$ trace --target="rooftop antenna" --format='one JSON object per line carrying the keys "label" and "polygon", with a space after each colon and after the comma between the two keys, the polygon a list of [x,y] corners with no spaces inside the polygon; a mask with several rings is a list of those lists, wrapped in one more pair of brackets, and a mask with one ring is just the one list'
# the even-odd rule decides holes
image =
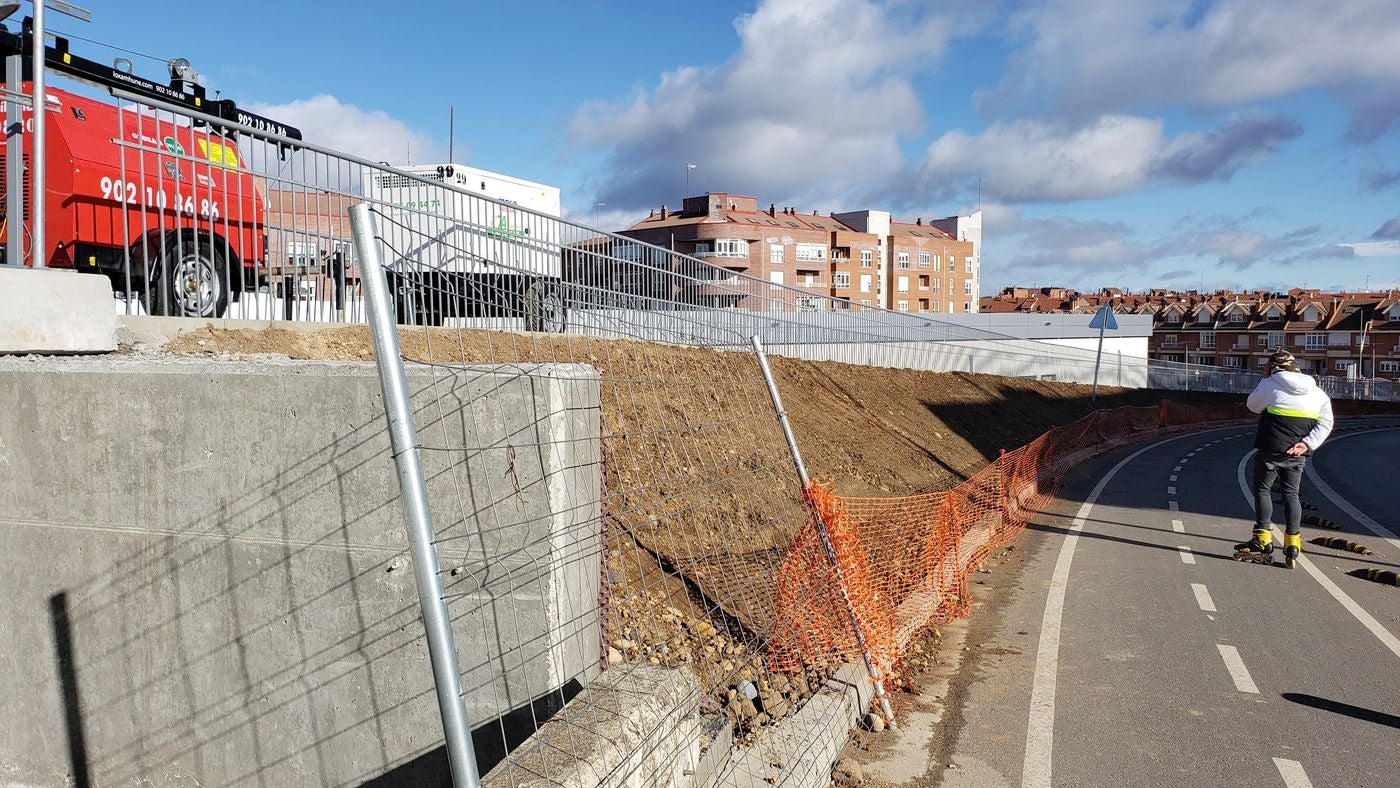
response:
{"label": "rooftop antenna", "polygon": [[456,161],[453,156],[454,146],[455,118],[455,106],[451,105],[449,107],[449,151],[448,162]]}

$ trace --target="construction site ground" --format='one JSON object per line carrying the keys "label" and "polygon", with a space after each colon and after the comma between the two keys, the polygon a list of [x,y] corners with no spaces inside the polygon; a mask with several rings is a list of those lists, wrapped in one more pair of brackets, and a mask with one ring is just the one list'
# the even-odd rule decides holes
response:
{"label": "construction site ground", "polygon": [[[749,463],[760,484],[694,484],[710,499],[699,503],[684,482],[700,470],[688,452],[655,440],[639,446],[604,445],[605,508],[626,508],[617,492],[658,477],[676,485],[676,517],[685,517],[685,529],[628,511],[605,511],[607,604],[604,659],[689,665],[709,694],[701,709],[727,712],[740,735],[796,707],[826,679],[822,668],[800,677],[770,674],[761,656],[762,635],[770,629],[776,570],[783,548],[804,519],[795,495],[779,501],[772,488],[779,483],[795,488],[795,474],[776,431],[775,415],[763,436],[723,427],[703,439]],[[1032,379],[892,369],[774,357],[771,364],[797,439],[812,476],[831,480],[837,493],[848,496],[900,496],[947,489],[967,479],[998,456],[1101,407],[1156,405],[1164,396],[1185,403],[1239,402],[1241,397],[1221,394],[1101,388],[1095,405],[1088,386]],[[710,387],[677,385],[666,388],[664,401],[641,409],[608,394],[609,382],[668,373],[710,380],[753,378],[756,364],[751,354],[615,340],[512,335],[481,331],[402,329],[402,355],[413,361],[445,363],[581,362],[597,366],[604,380],[603,433],[666,433],[680,417],[688,423],[720,423],[728,412],[773,413],[760,384],[746,394],[751,402],[719,401]],[[164,345],[162,352],[207,354],[227,358],[273,354],[308,360],[371,361],[373,344],[367,328],[354,326],[313,331],[202,328],[182,333]],[[929,701],[917,689],[944,663],[938,630],[930,628],[907,648],[901,706],[910,711]],[[754,680],[763,696],[759,705],[735,695],[737,683]]]}

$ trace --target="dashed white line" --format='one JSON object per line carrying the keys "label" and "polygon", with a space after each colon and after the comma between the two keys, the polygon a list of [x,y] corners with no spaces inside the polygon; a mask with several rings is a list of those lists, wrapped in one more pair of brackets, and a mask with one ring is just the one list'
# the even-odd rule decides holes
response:
{"label": "dashed white line", "polygon": [[1168,501],[1168,506],[1170,511],[1179,511],[1179,507],[1178,502],[1174,500]]}
{"label": "dashed white line", "polygon": [[1179,479],[1177,474],[1173,474],[1169,477],[1169,481],[1174,482],[1175,482]]}
{"label": "dashed white line", "polygon": [[1259,690],[1254,682],[1235,647],[1221,644],[1217,644],[1217,648],[1234,683],[1237,690],[1246,693],[1258,694]]}
{"label": "dashed white line", "polygon": [[1275,757],[1273,760],[1287,788],[1312,788],[1312,784],[1306,774],[1301,764],[1297,761]]}
{"label": "dashed white line", "polygon": [[1181,471],[1182,467],[1179,463],[1178,465],[1173,468],[1173,472],[1177,472]]}
{"label": "dashed white line", "polygon": [[1053,571],[1042,620],[1041,634],[1036,657],[1026,735],[1026,745],[1022,773],[1022,786],[1051,786],[1056,692],[1060,632],[1070,568],[1080,533],[1096,501],[1117,473],[1139,456],[1181,436],[1175,436],[1148,445],[1122,459],[1100,479],[1080,507],[1062,545]]}
{"label": "dashed white line", "polygon": [[[1300,555],[1296,563],[1301,567],[1395,655],[1400,658],[1400,640],[1382,625],[1368,612],[1357,603],[1320,570],[1304,555]],[[1237,482],[1252,511],[1253,503],[1253,493],[1245,479],[1245,468],[1252,460],[1256,450],[1251,450],[1244,455],[1237,467]],[[1276,526],[1272,530],[1277,538],[1282,539],[1282,535]]]}
{"label": "dashed white line", "polygon": [[1185,533],[1184,525],[1183,521],[1174,518],[1171,522],[1173,531],[1179,533]]}
{"label": "dashed white line", "polygon": [[1201,610],[1205,612],[1218,612],[1206,586],[1198,583],[1192,583],[1191,586],[1197,602]]}
{"label": "dashed white line", "polygon": [[1177,494],[1175,486],[1167,486],[1167,495],[1175,495]]}
{"label": "dashed white line", "polygon": [[1183,465],[1189,462],[1189,456],[1187,457],[1182,459],[1181,461],[1181,465]]}
{"label": "dashed white line", "polygon": [[1196,560],[1189,546],[1178,546],[1180,557],[1183,563],[1194,565]]}

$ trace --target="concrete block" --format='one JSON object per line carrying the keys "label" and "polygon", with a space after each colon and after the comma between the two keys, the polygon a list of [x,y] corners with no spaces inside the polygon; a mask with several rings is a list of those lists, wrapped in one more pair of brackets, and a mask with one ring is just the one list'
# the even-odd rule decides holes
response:
{"label": "concrete block", "polygon": [[110,283],[106,277],[57,269],[34,270],[22,267],[0,265],[0,354],[68,354],[109,352],[116,349],[117,318],[113,306],[113,296]]}
{"label": "concrete block", "polygon": [[[116,355],[97,358],[0,358],[0,504],[0,720],[0,774],[23,784],[62,784],[80,770],[94,783],[356,785],[435,750],[442,738],[377,371],[366,363],[244,362]],[[495,732],[497,718],[597,676],[599,668],[600,472],[598,374],[578,364],[417,369],[409,374],[439,555],[473,725]]]}
{"label": "concrete block", "polygon": [[698,714],[699,686],[689,669],[627,662],[604,672],[523,745],[482,778],[486,788],[592,788],[596,786],[677,786],[693,784],[701,753],[701,719]]}

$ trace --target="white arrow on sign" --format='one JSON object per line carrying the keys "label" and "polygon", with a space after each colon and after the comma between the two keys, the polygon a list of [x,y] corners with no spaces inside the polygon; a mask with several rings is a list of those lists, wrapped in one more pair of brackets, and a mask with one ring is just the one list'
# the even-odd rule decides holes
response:
{"label": "white arrow on sign", "polygon": [[1113,310],[1108,305],[1104,305],[1096,312],[1090,322],[1089,327],[1098,329],[1117,330],[1118,326]]}

